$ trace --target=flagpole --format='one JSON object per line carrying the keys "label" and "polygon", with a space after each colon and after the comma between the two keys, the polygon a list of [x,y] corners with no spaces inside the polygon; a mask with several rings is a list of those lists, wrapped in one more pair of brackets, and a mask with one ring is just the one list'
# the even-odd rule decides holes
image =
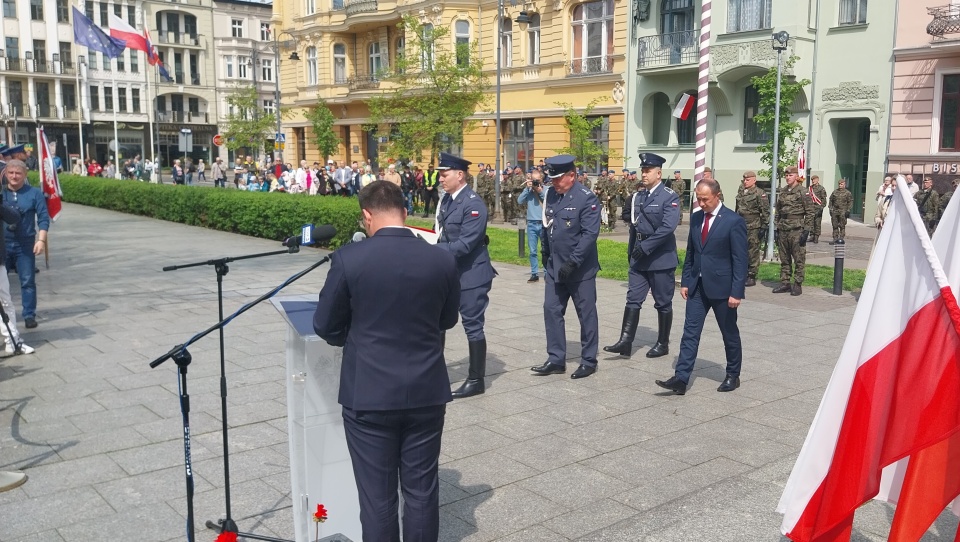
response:
{"label": "flagpole", "polygon": [[[113,103],[113,118],[114,140],[115,146],[114,153],[114,157],[115,179],[122,179],[121,174],[119,160],[119,153],[120,147],[118,135],[117,104]],[[112,77],[113,91],[114,98],[118,98],[115,74],[116,74],[116,70],[111,70]],[[111,59],[107,61],[113,61]]]}
{"label": "flagpole", "polygon": [[699,48],[699,60],[697,106],[697,112],[695,134],[695,172],[694,179],[691,189],[691,212],[699,207],[696,199],[695,190],[698,183],[702,179],[705,167],[706,139],[708,116],[708,98],[710,59],[711,19],[712,0],[702,0],[701,9],[701,26]]}
{"label": "flagpole", "polygon": [[[83,131],[84,102],[83,97],[83,91],[85,85],[81,86],[81,71],[85,66],[83,55],[78,55],[77,60],[77,65],[76,80],[79,103],[78,112],[78,124],[80,148],[80,162],[82,171],[81,175],[84,175],[86,170]],[[73,171],[72,166],[70,171]],[[69,163],[69,155],[68,160]]]}
{"label": "flagpole", "polygon": [[[147,58],[146,81],[146,94],[148,106],[148,116],[150,136],[150,149],[152,158],[151,162],[155,165],[156,164],[155,139],[154,135],[155,111],[151,111],[153,103],[150,90],[150,69],[149,58]],[[144,157],[147,157],[146,153],[144,153]],[[150,55],[144,55],[148,57]],[[151,168],[152,173],[153,168]]]}

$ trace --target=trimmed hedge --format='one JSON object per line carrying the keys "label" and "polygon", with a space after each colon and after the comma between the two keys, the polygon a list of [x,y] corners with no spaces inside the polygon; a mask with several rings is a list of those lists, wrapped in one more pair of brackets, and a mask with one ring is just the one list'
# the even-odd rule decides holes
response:
{"label": "trimmed hedge", "polygon": [[[298,232],[305,223],[334,225],[338,235],[327,245],[334,249],[348,242],[357,228],[361,214],[356,198],[316,197],[278,193],[249,192],[232,189],[164,184],[154,184],[135,181],[61,175],[60,180],[65,201],[127,213],[263,238],[281,240]],[[32,184],[39,185],[37,175],[31,171],[30,178]]]}

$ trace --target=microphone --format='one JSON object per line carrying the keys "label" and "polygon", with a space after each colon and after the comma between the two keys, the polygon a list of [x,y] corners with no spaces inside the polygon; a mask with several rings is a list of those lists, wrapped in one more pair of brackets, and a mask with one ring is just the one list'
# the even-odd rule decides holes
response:
{"label": "microphone", "polygon": [[353,243],[357,243],[362,241],[366,239],[368,237],[362,232],[356,232],[352,237],[351,241],[349,242]]}
{"label": "microphone", "polygon": [[282,246],[287,247],[298,247],[302,245],[308,245],[306,246],[321,244],[325,243],[335,237],[337,233],[336,227],[329,225],[323,225],[315,227],[311,224],[304,224],[301,235],[289,237],[283,240]]}

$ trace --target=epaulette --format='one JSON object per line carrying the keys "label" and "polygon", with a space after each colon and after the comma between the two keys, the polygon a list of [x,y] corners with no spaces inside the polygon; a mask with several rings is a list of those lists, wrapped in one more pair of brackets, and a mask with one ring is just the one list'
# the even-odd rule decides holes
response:
{"label": "epaulette", "polygon": [[583,193],[588,195],[591,194],[591,191],[585,188],[583,188],[581,189]]}
{"label": "epaulette", "polygon": [[477,197],[475,193],[474,194],[470,194],[469,198],[472,199]]}
{"label": "epaulette", "polygon": [[673,194],[677,193],[674,191],[669,187],[665,185],[664,186],[664,190],[668,193]]}

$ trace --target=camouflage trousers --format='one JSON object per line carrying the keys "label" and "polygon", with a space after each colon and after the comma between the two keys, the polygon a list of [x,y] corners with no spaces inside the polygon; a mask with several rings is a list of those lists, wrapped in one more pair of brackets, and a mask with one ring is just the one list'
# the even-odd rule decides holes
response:
{"label": "camouflage trousers", "polygon": [[617,207],[615,201],[611,200],[605,203],[607,209],[608,217],[608,221],[607,225],[612,229],[615,229],[616,224],[618,216],[616,213]]}
{"label": "camouflage trousers", "polygon": [[748,250],[748,277],[756,278],[758,275],[758,270],[761,259],[761,249],[762,242],[760,238],[761,232],[765,233],[767,230],[759,228],[750,228],[747,230]]}
{"label": "camouflage trousers", "polygon": [[818,239],[821,234],[823,213],[823,209],[821,207],[816,213],[814,219],[813,228],[810,233],[811,239]]}
{"label": "camouflage trousers", "polygon": [[845,213],[839,213],[831,212],[831,219],[833,231],[833,238],[836,240],[841,239],[845,239],[845,228],[847,221]]}
{"label": "camouflage trousers", "polygon": [[513,197],[512,193],[501,193],[501,205],[503,213],[503,221],[509,221],[517,218],[516,202]]}
{"label": "camouflage trousers", "polygon": [[488,220],[492,220],[495,215],[495,203],[496,203],[494,194],[485,194],[482,196],[487,212]]}
{"label": "camouflage trousers", "polygon": [[790,284],[792,273],[794,282],[801,285],[804,280],[806,248],[800,245],[801,229],[779,232],[779,238],[777,243],[781,265],[780,280],[782,284]]}

